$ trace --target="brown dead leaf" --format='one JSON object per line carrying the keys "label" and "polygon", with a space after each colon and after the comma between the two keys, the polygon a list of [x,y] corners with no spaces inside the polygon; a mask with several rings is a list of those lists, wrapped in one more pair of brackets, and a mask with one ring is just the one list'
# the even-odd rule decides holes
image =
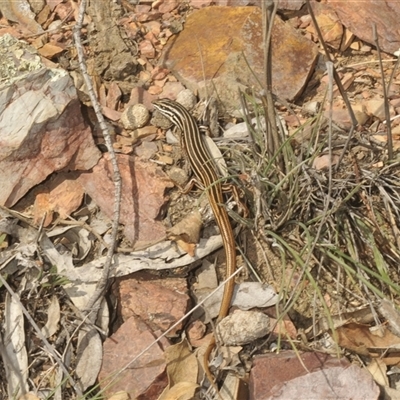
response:
{"label": "brown dead leaf", "polygon": [[389,386],[389,383],[387,375],[387,365],[380,359],[372,359],[370,363],[367,367],[367,369],[371,374],[374,378],[375,382],[382,386]]}
{"label": "brown dead leaf", "polygon": [[353,323],[349,324],[341,327],[336,330],[339,345],[358,354],[371,357],[379,357],[388,365],[398,364],[400,361],[400,337],[396,336],[388,329],[382,325],[381,334],[377,335],[375,331],[373,334],[370,326]]}
{"label": "brown dead leaf", "polygon": [[287,335],[293,339],[297,338],[297,332],[296,328],[291,320],[286,316],[285,315],[284,320],[277,320],[274,318],[270,318],[270,323],[271,327],[274,327],[273,332],[279,335]]}
{"label": "brown dead leaf", "polygon": [[339,159],[339,156],[334,154],[333,156],[332,154],[332,160],[330,163],[330,159],[328,154],[326,154],[318,157],[314,159],[313,164],[313,168],[318,169],[316,170],[328,169],[331,163],[332,166],[336,165]]}
{"label": "brown dead leaf", "polygon": [[120,391],[114,394],[106,400],[130,400],[130,398],[129,394],[125,391]]}
{"label": "brown dead leaf", "polygon": [[[380,143],[385,144],[387,143],[387,135],[385,132],[384,134],[380,134],[372,135],[372,136],[376,141]],[[399,136],[395,135],[393,135],[393,150],[396,151],[400,149],[400,143]],[[379,162],[375,164],[381,164],[381,162]]]}
{"label": "brown dead leaf", "polygon": [[331,325],[333,322],[333,327],[336,329],[342,326],[352,323],[364,324],[369,324],[373,322],[374,318],[369,307],[368,307],[347,313],[343,313],[331,316],[330,321],[325,317],[323,317],[317,321],[317,323],[310,326],[305,332],[311,333],[315,331],[320,333],[329,331],[331,329]]}
{"label": "brown dead leaf", "polygon": [[179,238],[172,239],[171,237],[171,240],[174,240],[179,247],[188,254],[192,257],[196,256],[195,255],[196,244],[189,243],[184,240],[178,239]]}
{"label": "brown dead leaf", "polygon": [[169,384],[159,398],[159,400],[192,399],[197,386],[198,366],[196,355],[191,351],[187,341],[184,340],[179,343],[168,347],[164,353],[167,365],[167,372]]}
{"label": "brown dead leaf", "polygon": [[169,239],[175,241],[182,250],[186,252],[193,257],[195,253],[195,248],[200,238],[200,231],[202,224],[201,216],[198,211],[194,211],[187,216],[174,226],[166,232]]}
{"label": "brown dead leaf", "polygon": [[18,398],[20,399],[17,400],[40,400],[39,397],[37,397],[34,393],[30,392],[25,394]]}
{"label": "brown dead leaf", "polygon": [[196,383],[188,382],[179,382],[175,385],[159,398],[159,400],[190,400],[194,398],[194,395],[196,390],[198,386]]}

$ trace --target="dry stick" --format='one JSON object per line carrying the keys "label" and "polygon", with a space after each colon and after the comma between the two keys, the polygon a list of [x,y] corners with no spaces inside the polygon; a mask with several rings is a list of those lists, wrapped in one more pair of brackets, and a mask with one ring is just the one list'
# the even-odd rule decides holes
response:
{"label": "dry stick", "polygon": [[[387,93],[389,93],[390,89],[390,87],[394,78],[396,70],[397,70],[400,64],[400,57],[398,54],[397,59],[398,60],[381,60],[382,63],[390,61],[391,62],[396,61],[396,63],[393,68],[387,87]],[[393,119],[394,118],[390,119],[393,120]]]}
{"label": "dry stick", "polygon": [[279,138],[276,122],[276,115],[274,107],[274,103],[272,93],[272,56],[271,35],[274,19],[277,9],[278,1],[267,0],[262,2],[263,34],[264,60],[265,88],[264,96],[261,96],[262,101],[265,112],[266,131],[266,135],[265,139],[267,140],[266,146],[270,158],[276,157],[276,162],[282,172],[285,170],[282,155],[283,154],[275,155],[280,146],[281,141]]}
{"label": "dry stick", "polygon": [[[338,75],[336,68],[333,68],[333,76],[336,84],[345,103],[351,119],[352,121],[352,125],[342,152],[340,156],[337,164],[335,169],[338,170],[340,166],[342,160],[348,147],[353,135],[353,132],[358,123],[351,105],[344,88]],[[309,0],[306,0],[306,3],[320,42],[323,47],[326,56],[329,62],[333,63],[324,40],[323,39],[322,34],[320,30],[313,11]]]}
{"label": "dry stick", "polygon": [[374,41],[377,51],[380,69],[382,81],[382,87],[384,100],[384,104],[385,116],[387,127],[387,131],[388,153],[388,159],[391,160],[393,159],[393,147],[392,136],[390,116],[388,101],[387,95],[387,91],[383,67],[381,53],[378,41],[378,37],[375,23],[372,24],[373,37]]}
{"label": "dry stick", "polygon": [[102,275],[98,282],[94,293],[86,305],[85,312],[91,314],[89,318],[91,322],[95,321],[102,298],[106,290],[116,244],[116,240],[118,231],[120,215],[121,189],[121,178],[114,150],[112,144],[111,137],[101,112],[101,108],[93,88],[92,81],[88,73],[81,40],[80,33],[83,23],[84,14],[86,9],[86,0],[82,0],[80,5],[78,19],[74,31],[74,38],[80,66],[83,77],[87,87],[90,99],[104,137],[105,143],[108,150],[113,171],[113,180],[115,189],[113,217],[111,239],[111,244],[108,249],[107,256],[104,266]]}

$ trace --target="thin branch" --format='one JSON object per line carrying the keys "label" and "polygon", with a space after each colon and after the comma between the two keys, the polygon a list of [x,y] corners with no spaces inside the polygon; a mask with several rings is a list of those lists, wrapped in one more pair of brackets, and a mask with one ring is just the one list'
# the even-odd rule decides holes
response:
{"label": "thin branch", "polygon": [[385,116],[387,127],[387,132],[388,154],[388,159],[391,160],[393,159],[393,146],[391,126],[390,115],[387,94],[387,89],[385,79],[383,66],[381,53],[379,45],[377,32],[375,22],[372,26],[374,43],[377,49],[378,58],[379,62],[380,70],[382,81],[382,88],[384,100],[384,104]]}
{"label": "thin branch", "polygon": [[86,8],[86,0],[82,0],[80,5],[78,19],[74,31],[74,37],[80,68],[87,88],[90,99],[101,129],[109,154],[113,172],[113,180],[115,189],[114,206],[111,240],[111,244],[108,249],[106,261],[103,269],[103,273],[97,285],[95,292],[88,302],[85,308],[85,313],[91,313],[89,318],[91,322],[94,322],[97,316],[97,312],[100,307],[102,297],[107,289],[107,285],[116,244],[116,240],[118,231],[120,215],[121,191],[122,186],[121,181],[121,177],[112,143],[111,137],[101,111],[101,107],[94,91],[92,81],[88,73],[80,34],[82,29],[84,16]]}

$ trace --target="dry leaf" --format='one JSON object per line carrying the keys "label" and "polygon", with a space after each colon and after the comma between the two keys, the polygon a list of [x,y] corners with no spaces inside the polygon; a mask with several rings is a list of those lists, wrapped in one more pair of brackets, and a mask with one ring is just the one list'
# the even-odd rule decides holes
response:
{"label": "dry leaf", "polygon": [[55,334],[58,328],[58,326],[60,319],[60,306],[58,301],[57,296],[53,295],[51,301],[51,302],[48,308],[46,325],[42,328],[42,332],[45,337],[48,338]]}
{"label": "dry leaf", "polygon": [[332,162],[330,162],[329,154],[325,154],[315,158],[313,162],[313,168],[318,169],[316,170],[328,169],[330,165],[332,166],[336,165],[339,159],[339,155],[332,155]]}
{"label": "dry leaf", "polygon": [[382,386],[389,386],[389,383],[387,375],[387,366],[382,360],[378,359],[372,359],[370,363],[367,367],[367,369],[371,374],[374,378],[375,382]]}
{"label": "dry leaf", "polygon": [[198,387],[198,384],[190,382],[179,382],[166,392],[162,394],[159,398],[159,400],[190,400],[194,398],[195,391]]}
{"label": "dry leaf", "polygon": [[39,397],[37,397],[34,393],[30,392],[25,394],[18,398],[20,399],[17,400],[40,400]]}
{"label": "dry leaf", "polygon": [[159,398],[159,400],[173,400],[177,399],[181,400],[192,399],[196,388],[197,388],[198,364],[195,353],[191,353],[187,340],[183,340],[183,341],[167,348],[165,352],[165,357],[167,364],[167,372],[169,383],[168,387],[164,391]]}
{"label": "dry leaf", "polygon": [[371,333],[370,326],[352,323],[335,330],[338,337],[338,343],[340,346],[355,352],[361,355],[372,357],[380,357],[388,365],[393,365],[400,362],[400,338],[392,333],[390,330],[383,326],[382,329],[382,335],[378,335]]}
{"label": "dry leaf", "polygon": [[102,341],[98,332],[95,328],[88,331],[80,330],[78,338],[77,361],[75,373],[84,389],[85,391],[89,386],[93,385],[97,378],[102,364],[103,354]]}
{"label": "dry leaf", "polygon": [[176,242],[181,249],[186,252],[193,257],[195,253],[195,246],[198,242],[200,237],[200,231],[202,224],[200,212],[196,211],[191,213],[170,229],[167,232],[168,238]]}
{"label": "dry leaf", "polygon": [[48,58],[50,59],[55,56],[58,55],[64,51],[64,49],[58,46],[50,44],[51,43],[46,43],[44,46],[39,49],[38,50],[39,54],[46,58]]}
{"label": "dry leaf", "polygon": [[129,394],[125,391],[120,391],[114,394],[106,400],[130,400],[130,398]]}
{"label": "dry leaf", "polygon": [[1,342],[3,343],[0,347],[0,352],[3,359],[3,364],[6,371],[8,398],[12,399],[16,397],[21,393],[28,392],[28,359],[25,344],[24,318],[21,306],[21,304],[7,292],[5,303],[5,321],[3,326],[4,332]]}

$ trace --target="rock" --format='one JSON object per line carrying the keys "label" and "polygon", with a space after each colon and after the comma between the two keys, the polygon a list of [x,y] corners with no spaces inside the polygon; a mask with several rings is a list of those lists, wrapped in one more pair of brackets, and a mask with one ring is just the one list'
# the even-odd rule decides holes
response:
{"label": "rock", "polygon": [[38,34],[43,32],[43,28],[36,22],[34,12],[32,12],[28,3],[19,1],[1,1],[1,13],[3,17],[10,21],[18,22],[20,28],[23,32],[30,33]]}
{"label": "rock", "polygon": [[[261,9],[254,7],[209,7],[195,12],[188,17],[184,29],[172,44],[165,49],[162,57],[164,65],[186,86],[195,93],[199,93],[204,97],[206,92],[210,95],[216,90],[216,95],[231,114],[237,114],[240,107],[238,89],[244,85],[260,87],[254,77],[253,71],[262,82],[264,78],[263,66],[262,17]],[[272,68],[273,90],[279,97],[292,100],[300,94],[313,70],[317,58],[318,52],[316,45],[303,37],[300,33],[277,17],[274,26],[272,36],[272,50],[274,62]],[[192,43],[196,37],[196,46]]]}
{"label": "rock", "polygon": [[[120,221],[125,226],[124,231],[126,238],[139,247],[143,246],[149,242],[156,242],[165,237],[165,228],[159,219],[160,211],[167,199],[164,194],[167,187],[173,187],[172,183],[162,170],[153,163],[141,161],[125,155],[116,155],[122,181],[122,195]],[[83,173],[79,176],[78,180],[93,200],[109,218],[113,219],[114,199],[114,186],[112,180],[112,168],[108,154],[105,154],[98,164],[94,167],[92,172]]]}
{"label": "rock", "polygon": [[335,13],[328,11],[330,10],[325,10],[325,12],[320,14],[316,16],[317,22],[322,34],[322,36],[326,44],[337,50],[339,49],[342,41],[343,33],[343,26],[338,20],[338,18]]}
{"label": "rock", "polygon": [[234,346],[248,344],[267,335],[270,331],[270,324],[269,317],[261,312],[255,311],[245,311],[237,310],[232,314],[223,319],[217,326],[218,336],[226,346]]}
{"label": "rock", "polygon": [[251,399],[322,399],[335,398],[346,399],[359,398],[378,399],[379,393],[379,388],[369,373],[355,365],[350,365],[346,358],[338,359],[319,352],[300,353],[292,351],[283,351],[277,355],[273,353],[255,357],[250,376],[250,385]]}
{"label": "rock", "polygon": [[[384,99],[379,98],[375,98],[373,99],[367,100],[365,103],[365,108],[366,112],[369,116],[373,116],[377,118],[381,121],[385,120],[386,116],[385,115],[385,104]],[[393,107],[389,104],[389,111],[392,116],[394,115],[394,111]]]}
{"label": "rock", "polygon": [[121,122],[125,129],[131,129],[131,130],[144,127],[150,119],[150,115],[145,105],[141,104],[134,104],[136,105],[129,106],[125,109],[121,116]]}
{"label": "rock", "polygon": [[[155,341],[155,335],[147,325],[138,318],[132,317],[125,321],[121,326],[111,337],[106,339],[103,346],[103,361],[101,370],[99,374],[99,384],[107,397],[116,392],[123,390],[129,393],[130,398],[157,398],[161,391],[167,384],[167,377],[165,373],[166,367],[161,343],[157,343],[151,347],[136,360],[132,362],[139,353]],[[151,396],[146,396],[151,388],[153,387]],[[133,363],[127,369],[126,366],[131,362]],[[162,346],[165,347],[165,340]]]}
{"label": "rock", "polygon": [[176,101],[181,104],[188,110],[192,110],[195,106],[197,102],[196,96],[195,95],[191,90],[187,89],[186,89],[177,94]]}
{"label": "rock", "polygon": [[40,58],[32,47],[7,34],[0,38],[0,58],[1,62],[0,75],[0,168],[1,172],[0,183],[2,189],[0,193],[0,204],[10,207],[23,197],[30,189],[47,178],[52,173],[63,169],[74,170],[88,170],[96,164],[100,157],[100,153],[94,143],[90,129],[83,120],[80,109],[80,103],[71,78],[65,70],[47,68],[41,63]]}
{"label": "rock", "polygon": [[246,122],[242,122],[231,126],[223,132],[223,137],[228,138],[242,138],[247,137],[249,136],[248,127]]}
{"label": "rock", "polygon": [[400,48],[400,30],[392,28],[397,26],[400,15],[400,2],[389,0],[364,0],[361,7],[359,2],[355,1],[349,1],[325,0],[326,4],[337,13],[340,22],[359,38],[375,46],[373,38],[372,24],[376,24],[377,33],[381,50],[392,54]]}
{"label": "rock", "polygon": [[[180,278],[174,278],[154,280],[154,276],[142,272],[135,274],[135,279],[123,279],[119,281],[118,295],[121,312],[121,316],[125,322],[133,315],[139,317],[155,331],[160,330],[164,332],[180,319],[188,311],[191,301],[188,292],[186,279]],[[177,332],[183,328],[182,322],[166,335],[170,337],[178,336]]]}

